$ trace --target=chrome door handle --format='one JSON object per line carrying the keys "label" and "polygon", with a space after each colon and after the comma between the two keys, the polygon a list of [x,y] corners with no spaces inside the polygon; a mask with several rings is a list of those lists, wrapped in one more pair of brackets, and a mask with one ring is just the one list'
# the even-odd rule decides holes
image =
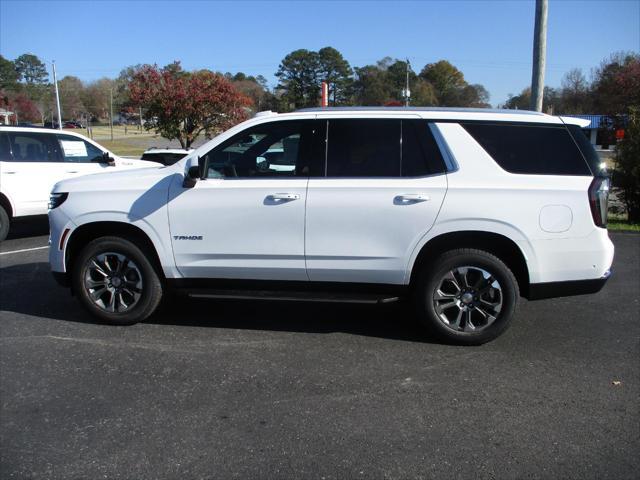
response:
{"label": "chrome door handle", "polygon": [[289,201],[297,200],[300,198],[300,194],[285,193],[276,193],[268,196],[267,198],[272,200]]}
{"label": "chrome door handle", "polygon": [[406,203],[413,202],[413,203],[429,201],[430,199],[429,195],[419,194],[401,194],[395,197],[397,201]]}
{"label": "chrome door handle", "polygon": [[78,173],[78,171],[66,171],[66,173]]}

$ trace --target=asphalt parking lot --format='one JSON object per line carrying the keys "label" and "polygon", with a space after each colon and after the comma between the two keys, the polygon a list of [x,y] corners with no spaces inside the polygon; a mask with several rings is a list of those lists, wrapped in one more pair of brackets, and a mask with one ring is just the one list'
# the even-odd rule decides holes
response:
{"label": "asphalt parking lot", "polygon": [[50,276],[47,261],[46,225],[25,228],[0,245],[0,478],[151,478],[581,478],[638,478],[640,458],[640,234],[612,234],[616,246],[615,275],[598,295],[522,303],[513,328],[499,339],[481,347],[457,347],[435,343],[421,334],[404,305],[368,306],[226,301],[196,301],[175,303],[147,323],[125,328],[96,324]]}

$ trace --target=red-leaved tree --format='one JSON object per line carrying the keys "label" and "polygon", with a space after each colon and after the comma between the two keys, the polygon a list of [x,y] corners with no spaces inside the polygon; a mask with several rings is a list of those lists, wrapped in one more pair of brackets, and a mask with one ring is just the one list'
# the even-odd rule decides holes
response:
{"label": "red-leaved tree", "polygon": [[152,130],[166,138],[179,140],[183,148],[189,148],[194,140],[201,134],[209,137],[248,118],[248,108],[252,102],[248,97],[242,94],[224,77],[207,70],[185,72],[178,61],[161,68],[156,65],[144,65],[134,73],[128,86],[132,105],[142,107],[146,113],[145,129]]}
{"label": "red-leaved tree", "polygon": [[24,93],[14,93],[12,92],[8,94],[0,90],[0,107],[13,111],[12,121],[16,121],[15,113],[17,116],[17,120],[21,122],[34,122],[41,121],[41,115],[35,103]]}

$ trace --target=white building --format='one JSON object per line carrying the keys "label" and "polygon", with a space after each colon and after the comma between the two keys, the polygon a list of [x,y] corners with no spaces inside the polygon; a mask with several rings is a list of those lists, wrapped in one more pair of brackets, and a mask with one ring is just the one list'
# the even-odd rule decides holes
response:
{"label": "white building", "polygon": [[0,125],[11,125],[10,118],[13,114],[14,116],[14,112],[9,111],[3,108],[0,108]]}

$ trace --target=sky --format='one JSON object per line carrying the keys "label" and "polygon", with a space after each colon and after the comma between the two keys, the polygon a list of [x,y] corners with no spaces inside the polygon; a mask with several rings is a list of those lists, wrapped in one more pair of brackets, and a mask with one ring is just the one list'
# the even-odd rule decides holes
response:
{"label": "sky", "polygon": [[[327,46],[337,48],[353,67],[371,64],[386,56],[410,60],[414,70],[419,71],[425,64],[443,59],[449,60],[463,72],[467,82],[483,84],[490,92],[490,101],[495,107],[530,84],[535,0],[473,1],[332,1],[260,2],[169,1],[38,1],[0,0],[0,54],[11,60],[28,51],[49,62],[55,60],[59,78],[71,74],[89,82],[105,76],[114,77],[126,66],[144,63],[164,65],[179,59],[187,70],[205,68],[217,71],[263,75],[273,87],[277,80],[274,75],[282,58],[291,51],[302,48],[314,50]],[[612,53],[618,51],[640,51],[640,0],[549,0],[546,85],[558,87],[564,74],[573,67],[581,68],[589,78],[592,69]]]}

